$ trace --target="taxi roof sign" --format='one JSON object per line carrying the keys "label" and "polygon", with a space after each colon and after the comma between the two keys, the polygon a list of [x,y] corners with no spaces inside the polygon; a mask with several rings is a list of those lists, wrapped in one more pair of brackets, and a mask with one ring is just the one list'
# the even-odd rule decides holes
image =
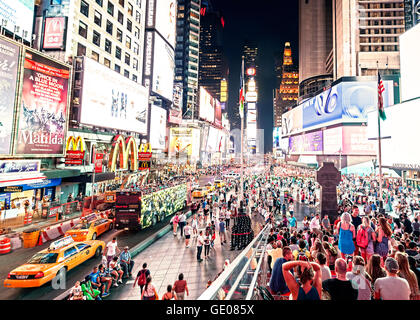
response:
{"label": "taxi roof sign", "polygon": [[55,241],[50,244],[49,249],[52,250],[56,250],[66,246],[70,244],[74,243],[74,241],[72,237],[70,236],[68,236],[61,239]]}

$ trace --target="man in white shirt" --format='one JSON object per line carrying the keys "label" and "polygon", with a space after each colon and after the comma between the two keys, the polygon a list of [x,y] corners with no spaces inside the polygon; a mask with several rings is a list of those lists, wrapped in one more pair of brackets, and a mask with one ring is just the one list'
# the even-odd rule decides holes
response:
{"label": "man in white shirt", "polygon": [[313,219],[312,217],[312,219],[310,223],[310,230],[315,233],[321,238],[323,234],[321,230],[320,223],[319,219],[320,219],[318,212]]}
{"label": "man in white shirt", "polygon": [[203,231],[202,230],[199,232],[199,236],[197,238],[197,261],[202,263],[203,259],[201,259],[201,255],[203,247],[204,241],[203,235]]}
{"label": "man in white shirt", "polygon": [[115,237],[111,240],[113,241],[108,242],[106,249],[104,253],[104,257],[106,255],[107,262],[108,266],[113,257],[117,254],[117,250],[118,250],[118,254],[120,254],[120,250],[118,249],[118,245],[116,239],[116,237]]}
{"label": "man in white shirt", "polygon": [[374,286],[375,290],[375,299],[390,300],[409,300],[411,291],[408,283],[406,279],[401,278],[397,275],[399,268],[398,262],[394,258],[388,257],[385,262],[385,268],[387,273],[387,277],[382,278],[378,278],[375,282]]}

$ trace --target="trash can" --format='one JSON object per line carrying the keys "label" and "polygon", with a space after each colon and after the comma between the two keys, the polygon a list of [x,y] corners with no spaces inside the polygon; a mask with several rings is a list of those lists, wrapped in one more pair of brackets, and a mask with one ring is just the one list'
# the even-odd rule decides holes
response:
{"label": "trash can", "polygon": [[36,246],[37,244],[40,232],[40,230],[38,229],[29,229],[31,230],[24,231],[22,235],[23,241],[23,247],[26,248],[31,248]]}

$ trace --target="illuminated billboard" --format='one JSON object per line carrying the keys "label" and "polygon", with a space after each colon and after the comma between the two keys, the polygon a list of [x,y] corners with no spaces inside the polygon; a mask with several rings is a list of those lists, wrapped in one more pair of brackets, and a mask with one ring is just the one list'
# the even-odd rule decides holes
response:
{"label": "illuminated billboard", "polygon": [[226,79],[222,79],[221,81],[220,92],[220,102],[222,103],[227,102],[228,96],[228,84]]}
{"label": "illuminated billboard", "polygon": [[376,145],[373,140],[368,140],[368,130],[367,126],[338,126],[340,127],[330,128],[323,131],[324,135],[323,137],[324,143],[324,155],[337,155],[341,153],[343,155],[376,155]]}
{"label": "illuminated billboard", "polygon": [[289,150],[290,154],[322,154],[323,148],[323,136],[322,131],[318,131],[314,132],[298,135],[289,137]]}
{"label": "illuminated billboard", "polygon": [[420,23],[406,32],[400,35],[400,57],[401,79],[401,97],[403,101],[409,100],[420,96],[420,92],[418,84],[418,80],[420,72],[419,54],[420,50]]}
{"label": "illuminated billboard", "polygon": [[147,134],[148,89],[99,63],[87,57],[83,57],[83,72],[80,123],[101,127],[104,127],[135,132],[142,134]]}
{"label": "illuminated billboard", "polygon": [[151,116],[150,137],[149,141],[153,149],[161,150],[165,149],[166,129],[167,110],[153,105],[151,107]]}
{"label": "illuminated billboard", "polygon": [[45,17],[44,27],[43,46],[42,44],[43,49],[58,49],[63,50],[65,47],[65,34],[67,21],[67,17]]}
{"label": "illuminated billboard", "polygon": [[[326,90],[315,97],[308,100],[302,104],[303,108],[302,114],[303,118],[303,129],[306,129],[344,122],[349,123],[353,122],[358,123],[363,122],[367,122],[368,114],[371,110],[377,109],[377,98],[378,96],[377,81],[359,81],[357,82],[342,82]],[[389,80],[383,81],[385,89],[383,94],[384,106],[386,107],[393,104],[394,99],[393,90],[393,82]]]}
{"label": "illuminated billboard", "polygon": [[155,34],[153,62],[153,72],[152,91],[171,101],[172,101],[173,97],[173,90],[174,70],[175,66],[174,55],[174,50],[157,34]]}
{"label": "illuminated billboard", "polygon": [[222,112],[221,103],[216,99],[214,99],[215,105],[214,103],[215,116],[214,120],[214,124],[219,127],[222,126]]}
{"label": "illuminated billboard", "polygon": [[274,127],[273,130],[273,148],[275,148],[275,149],[280,147],[281,135],[281,127]]}
{"label": "illuminated billboard", "polygon": [[200,130],[195,128],[175,127],[170,129],[170,135],[169,150],[168,150],[170,159],[178,156],[180,157],[190,157],[193,159],[199,159],[200,143]]}
{"label": "illuminated billboard", "polygon": [[35,0],[0,0],[0,20],[5,20],[6,24],[5,29],[21,37],[30,43],[32,40],[34,9]]}
{"label": "illuminated billboard", "polygon": [[175,48],[176,26],[176,0],[156,0],[156,13],[155,28],[172,47]]}
{"label": "illuminated billboard", "polygon": [[7,155],[11,154],[11,146],[13,130],[13,117],[15,109],[15,99],[17,87],[17,78],[20,54],[20,49],[17,45],[5,40],[0,39],[0,61],[2,65],[2,72],[0,72],[0,115],[1,113],[0,122],[0,155]]}
{"label": "illuminated billboard", "polygon": [[17,127],[17,141],[15,144],[15,154],[20,155],[36,155],[63,156],[65,151],[64,148],[67,128],[70,72],[70,67],[60,62],[55,61],[26,48],[24,55],[23,74],[21,97],[21,104],[19,112],[19,119]]}
{"label": "illuminated billboard", "polygon": [[202,87],[200,87],[200,96],[199,113],[199,117],[212,123],[214,122],[215,115],[214,104],[214,98],[209,94],[207,90]]}
{"label": "illuminated billboard", "polygon": [[283,136],[293,134],[302,131],[302,117],[303,105],[300,105],[282,115],[282,134]]}

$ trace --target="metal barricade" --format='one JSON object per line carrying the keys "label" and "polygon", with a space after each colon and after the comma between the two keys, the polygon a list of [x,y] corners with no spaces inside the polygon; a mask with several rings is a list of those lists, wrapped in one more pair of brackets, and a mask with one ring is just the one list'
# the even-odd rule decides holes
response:
{"label": "metal barricade", "polygon": [[245,249],[240,254],[220,275],[198,299],[199,300],[251,300],[255,299],[256,288],[260,277],[263,272],[262,267],[262,262],[266,260],[264,258],[266,249],[266,245],[271,225],[266,225],[261,231]]}

